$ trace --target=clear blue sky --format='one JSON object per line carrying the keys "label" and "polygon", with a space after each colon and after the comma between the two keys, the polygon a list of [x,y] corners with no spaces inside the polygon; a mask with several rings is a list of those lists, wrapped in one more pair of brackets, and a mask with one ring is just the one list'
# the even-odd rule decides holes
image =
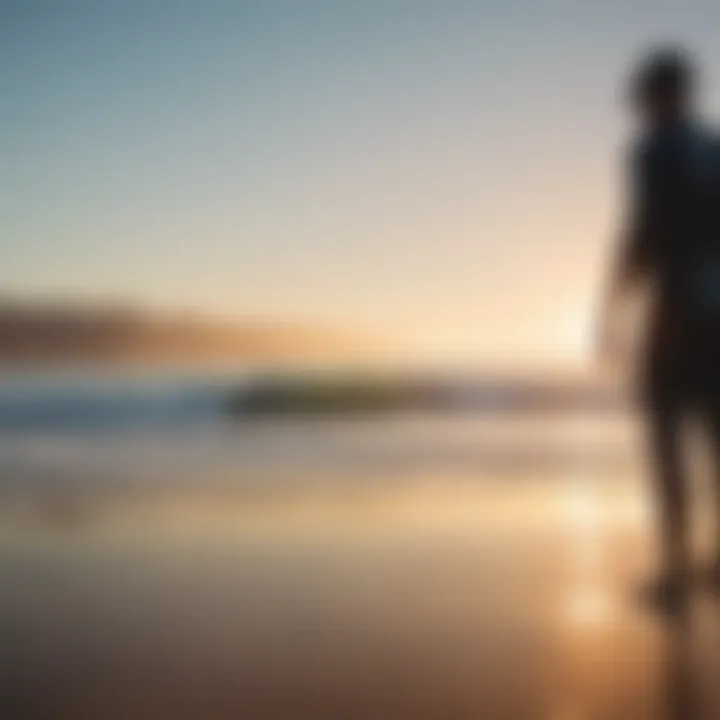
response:
{"label": "clear blue sky", "polygon": [[560,356],[571,351],[590,313],[618,212],[619,154],[627,127],[619,102],[622,79],[639,51],[658,40],[677,39],[696,51],[707,67],[708,109],[718,108],[720,80],[720,5],[713,1],[642,0],[638,1],[500,0],[0,0],[0,227],[2,242],[0,293],[123,299],[165,308],[197,308],[215,314],[307,320],[398,334],[420,350],[487,356]]}

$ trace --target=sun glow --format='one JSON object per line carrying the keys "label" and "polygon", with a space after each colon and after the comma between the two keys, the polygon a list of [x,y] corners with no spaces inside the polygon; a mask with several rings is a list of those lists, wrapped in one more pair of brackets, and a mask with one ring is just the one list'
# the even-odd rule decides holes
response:
{"label": "sun glow", "polygon": [[563,352],[568,354],[574,359],[582,360],[587,358],[591,352],[592,340],[591,324],[587,316],[582,313],[574,313],[564,321],[560,328],[558,340]]}

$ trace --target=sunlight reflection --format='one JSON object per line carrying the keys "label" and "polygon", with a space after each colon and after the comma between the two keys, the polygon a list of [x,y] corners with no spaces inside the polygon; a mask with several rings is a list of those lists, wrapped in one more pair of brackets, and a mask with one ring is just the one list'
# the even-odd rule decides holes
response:
{"label": "sunlight reflection", "polygon": [[634,530],[644,527],[650,522],[651,518],[650,504],[648,498],[645,493],[635,490],[635,491],[625,494],[619,499],[619,505],[617,513],[618,521],[625,527]]}
{"label": "sunlight reflection", "polygon": [[606,584],[606,576],[608,556],[608,498],[601,493],[597,483],[582,477],[566,485],[558,499],[560,514],[571,536],[571,541],[568,546],[568,558],[571,577],[561,604],[563,623],[576,630],[594,630],[605,627],[610,622],[614,612],[614,604]]}
{"label": "sunlight reflection", "polygon": [[568,545],[574,569],[584,576],[595,576],[604,560],[607,538],[606,516],[603,497],[598,493],[596,485],[582,478],[565,486],[559,499],[559,510],[565,526],[570,533],[572,542]]}
{"label": "sunlight reflection", "polygon": [[561,500],[561,510],[567,526],[576,534],[585,537],[599,535],[602,531],[602,509],[600,505],[601,500],[587,482],[571,483],[564,491]]}
{"label": "sunlight reflection", "polygon": [[581,629],[596,629],[606,626],[611,620],[614,614],[615,607],[609,594],[602,586],[582,586],[573,590],[569,594],[564,611],[565,618],[568,624],[574,628]]}

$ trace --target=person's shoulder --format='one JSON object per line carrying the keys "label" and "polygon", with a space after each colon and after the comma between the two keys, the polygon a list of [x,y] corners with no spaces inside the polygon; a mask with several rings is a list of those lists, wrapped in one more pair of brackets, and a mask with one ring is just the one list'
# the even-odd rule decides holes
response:
{"label": "person's shoulder", "polygon": [[712,169],[713,174],[717,173],[717,168],[720,167],[720,128],[704,123],[703,124],[697,123],[688,129],[686,146],[691,156],[694,160],[698,168]]}
{"label": "person's shoulder", "polygon": [[689,125],[688,130],[697,138],[712,142],[720,141],[720,125],[707,120],[699,120]]}
{"label": "person's shoulder", "polygon": [[695,152],[713,154],[720,152],[720,127],[707,122],[696,121],[685,126],[680,137],[680,146]]}
{"label": "person's shoulder", "polygon": [[703,129],[704,137],[704,144],[708,151],[716,161],[720,161],[720,127],[714,126],[709,126]]}

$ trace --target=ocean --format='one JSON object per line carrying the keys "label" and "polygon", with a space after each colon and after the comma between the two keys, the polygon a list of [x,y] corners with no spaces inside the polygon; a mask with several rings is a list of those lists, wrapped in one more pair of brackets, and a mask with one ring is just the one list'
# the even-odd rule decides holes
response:
{"label": "ocean", "polygon": [[[625,411],[499,412],[494,405],[433,412],[401,411],[371,415],[241,417],[228,412],[228,398],[251,379],[242,373],[77,372],[70,374],[5,374],[0,393],[0,534],[6,539],[35,541],[50,529],[50,537],[88,537],[109,532],[125,540],[141,532],[189,539],[232,536],[265,528],[320,530],[324,527],[355,527],[359,518],[394,532],[399,518],[435,523],[441,518],[453,532],[475,531],[479,522],[462,508],[487,506],[491,496],[509,505],[500,515],[511,516],[515,507],[529,507],[527,497],[554,487],[561,498],[579,487],[597,487],[606,498],[641,492],[637,424]],[[450,508],[437,514],[417,509],[429,503]]]}
{"label": "ocean", "polygon": [[4,373],[0,378],[0,469],[5,487],[25,484],[54,487],[68,483],[75,486],[160,484],[172,486],[225,484],[263,486],[289,475],[297,483],[312,483],[313,477],[336,478],[338,484],[351,475],[358,483],[378,476],[400,478],[419,474],[458,473],[485,478],[510,478],[550,472],[561,475],[583,470],[616,474],[634,460],[633,420],[626,412],[600,413],[584,410],[498,413],[492,405],[433,412],[401,411],[371,415],[243,417],[229,413],[229,398],[251,380],[247,374],[138,372],[117,373],[97,372],[56,374]]}

